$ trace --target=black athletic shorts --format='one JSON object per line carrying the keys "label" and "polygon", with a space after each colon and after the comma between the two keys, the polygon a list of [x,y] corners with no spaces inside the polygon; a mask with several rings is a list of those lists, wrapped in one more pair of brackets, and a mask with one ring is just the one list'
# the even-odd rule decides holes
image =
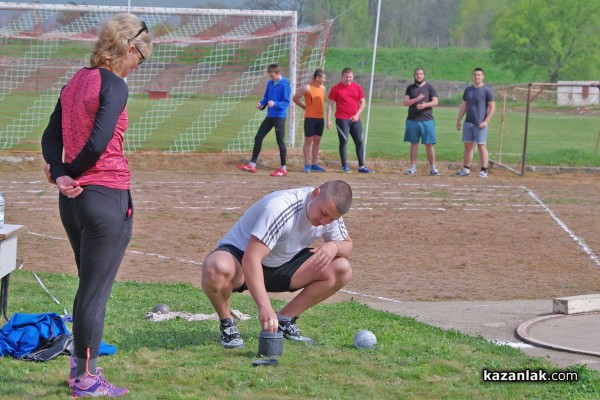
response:
{"label": "black athletic shorts", "polygon": [[[290,285],[291,279],[294,274],[299,268],[312,254],[307,247],[298,253],[289,261],[278,267],[272,267],[262,266],[266,291],[269,292],[284,292],[288,291],[293,292],[301,289],[290,289]],[[244,252],[236,247],[231,245],[223,245],[214,251],[226,251],[233,255],[241,264]],[[242,292],[248,289],[245,282],[242,286],[233,290],[235,292]]]}
{"label": "black athletic shorts", "polygon": [[305,132],[304,136],[307,137],[317,136],[322,137],[324,130],[324,119],[320,118],[305,118],[304,123],[304,132]]}

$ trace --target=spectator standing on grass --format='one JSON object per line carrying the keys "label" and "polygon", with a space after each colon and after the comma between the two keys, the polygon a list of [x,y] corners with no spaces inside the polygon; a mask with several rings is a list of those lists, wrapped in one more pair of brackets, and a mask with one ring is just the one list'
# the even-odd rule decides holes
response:
{"label": "spectator standing on grass", "polygon": [[438,105],[438,96],[434,87],[425,81],[425,72],[423,68],[417,68],[414,72],[414,83],[408,86],[405,92],[403,103],[404,106],[408,106],[408,115],[405,128],[404,142],[410,142],[410,157],[411,167],[406,172],[407,175],[416,175],[417,171],[417,160],[419,140],[425,145],[426,153],[430,168],[430,175],[435,176],[441,175],[436,167],[435,160],[436,128],[432,108]]}
{"label": "spectator standing on grass", "polygon": [[[326,182],[320,186],[277,191],[268,194],[249,208],[217,244],[217,248],[204,259],[202,266],[202,289],[211,302],[220,319],[221,343],[225,348],[242,348],[244,344],[231,313],[230,298],[233,292],[242,292],[248,289],[258,307],[259,322],[262,330],[269,332],[283,332],[284,337],[291,340],[313,342],[302,334],[295,322],[300,314],[338,292],[351,279],[352,271],[348,258],[353,246],[342,217],[349,210],[352,200],[352,190],[345,181],[336,180]],[[273,309],[267,292],[293,292],[299,289],[300,293],[278,312]],[[324,242],[313,248],[308,248],[320,237]]]}
{"label": "spectator standing on grass", "polygon": [[332,125],[331,120],[331,115],[335,107],[335,119],[339,142],[339,150],[343,173],[350,173],[351,171],[347,163],[347,155],[346,146],[350,135],[355,143],[356,152],[359,166],[358,173],[371,173],[375,172],[364,165],[364,149],[362,137],[362,125],[360,120],[360,116],[366,105],[365,96],[362,87],[358,84],[353,82],[354,78],[353,72],[351,68],[347,67],[342,70],[342,77],[341,82],[332,87],[328,97],[327,120],[327,129],[331,129]]}
{"label": "spectator standing on grass", "polygon": [[290,96],[291,92],[289,82],[281,73],[280,67],[276,64],[271,64],[268,68],[267,73],[270,79],[267,85],[263,99],[257,103],[256,107],[261,110],[267,107],[267,115],[261,124],[255,137],[251,161],[247,164],[236,166],[240,169],[252,173],[256,172],[256,163],[262,147],[263,139],[274,127],[280,154],[280,167],[269,175],[279,177],[287,175],[286,158],[285,131],[286,115],[290,102]]}
{"label": "spectator standing on grass", "polygon": [[61,220],[74,253],[79,279],[79,284],[73,307],[73,324],[74,352],[70,360],[69,384],[72,388],[72,397],[108,396],[113,397],[128,393],[127,389],[113,386],[104,378],[102,369],[97,368],[100,343],[103,335],[106,305],[118,270],[132,234],[133,210],[130,188],[131,173],[123,151],[124,134],[128,123],[126,104],[128,96],[128,88],[124,78],[143,63],[152,50],[151,37],[145,23],[132,14],[118,14],[106,20],[101,26],[90,59],[91,66],[79,70],[61,90],[60,97],[41,140],[43,156],[46,162],[45,172],[49,182],[57,184],[59,192],[59,209]]}
{"label": "spectator standing on grass", "polygon": [[479,177],[488,177],[487,167],[488,169],[489,155],[486,145],[488,130],[488,126],[495,111],[495,99],[493,91],[490,87],[484,84],[484,71],[480,68],[475,68],[472,75],[473,84],[465,89],[462,99],[456,124],[456,129],[460,131],[462,118],[466,114],[465,122],[462,128],[462,138],[464,145],[464,153],[463,168],[458,171],[455,175],[462,176],[466,176],[470,175],[470,170],[473,157],[475,143],[477,143],[481,164],[481,170],[478,174]]}
{"label": "spectator standing on grass", "polygon": [[[327,78],[323,70],[316,69],[310,82],[298,90],[293,98],[294,103],[305,111],[304,130],[305,139],[303,148],[304,164],[304,172],[308,173],[312,171],[319,172],[326,172],[318,163],[319,148],[324,129],[324,109],[326,90],[323,84]],[[304,96],[304,103],[299,100]]]}

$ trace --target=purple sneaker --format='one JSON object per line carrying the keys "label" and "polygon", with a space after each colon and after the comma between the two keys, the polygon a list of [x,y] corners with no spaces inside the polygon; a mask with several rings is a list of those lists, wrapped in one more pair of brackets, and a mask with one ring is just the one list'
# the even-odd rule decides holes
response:
{"label": "purple sneaker", "polygon": [[116,397],[129,393],[129,389],[116,387],[108,382],[99,369],[95,375],[93,375],[86,373],[81,380],[75,382],[72,389],[71,398],[82,397],[99,397],[97,396]]}
{"label": "purple sneaker", "polygon": [[76,357],[71,355],[70,360],[70,371],[68,381],[68,386],[72,388],[75,382],[76,376]]}

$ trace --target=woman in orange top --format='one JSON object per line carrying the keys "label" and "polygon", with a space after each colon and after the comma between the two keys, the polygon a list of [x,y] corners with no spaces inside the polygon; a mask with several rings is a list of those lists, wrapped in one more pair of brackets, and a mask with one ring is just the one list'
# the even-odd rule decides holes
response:
{"label": "woman in orange top", "polygon": [[[305,135],[303,150],[305,165],[304,172],[308,173],[312,171],[319,172],[326,172],[318,163],[318,156],[320,143],[324,130],[324,106],[326,91],[323,84],[326,79],[326,75],[322,69],[316,69],[312,78],[308,84],[300,88],[293,97],[293,102],[305,111],[304,129]],[[305,100],[303,104],[300,100],[303,96]]]}

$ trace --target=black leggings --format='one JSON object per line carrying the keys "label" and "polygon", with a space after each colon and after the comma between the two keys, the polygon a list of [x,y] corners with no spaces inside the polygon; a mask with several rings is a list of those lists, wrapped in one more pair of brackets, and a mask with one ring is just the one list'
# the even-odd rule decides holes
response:
{"label": "black leggings", "polygon": [[336,125],[339,141],[339,150],[341,161],[343,167],[347,166],[347,158],[346,147],[348,140],[348,136],[350,135],[354,141],[358,163],[360,167],[364,166],[364,151],[362,137],[362,125],[360,121],[354,122],[348,119],[336,119]]}
{"label": "black leggings", "polygon": [[262,147],[263,140],[273,127],[275,128],[276,138],[280,153],[280,158],[281,166],[286,166],[286,158],[287,152],[284,139],[285,137],[285,126],[286,118],[282,117],[266,117],[261,124],[255,137],[254,145],[251,162],[256,163]]}
{"label": "black leggings", "polygon": [[59,194],[59,209],[62,222],[74,253],[79,277],[79,284],[73,307],[73,324],[74,352],[77,358],[87,358],[87,348],[90,348],[90,358],[98,357],[99,346],[103,335],[106,305],[118,270],[132,234],[133,218],[133,208],[129,190],[122,190],[90,185],[85,187],[80,196],[71,199]]}

